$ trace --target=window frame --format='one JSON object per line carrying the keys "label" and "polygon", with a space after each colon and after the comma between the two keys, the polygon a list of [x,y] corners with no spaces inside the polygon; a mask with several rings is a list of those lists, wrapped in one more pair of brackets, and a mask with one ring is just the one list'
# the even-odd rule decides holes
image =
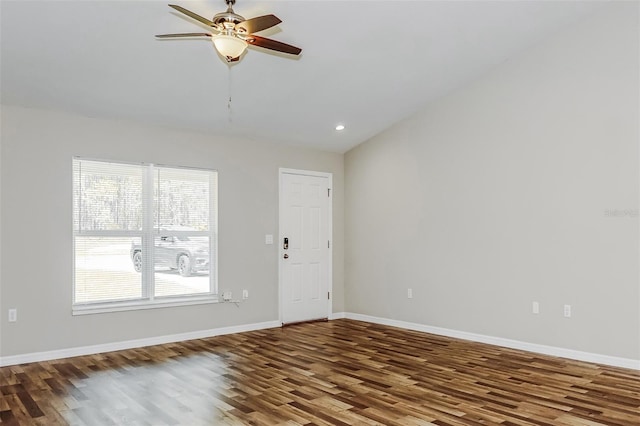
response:
{"label": "window frame", "polygon": [[[168,165],[156,163],[118,161],[75,156],[72,160],[72,315],[78,315],[159,308],[214,303],[218,303],[218,170],[213,169]],[[152,260],[155,252],[155,240],[161,237],[165,228],[154,223],[155,202],[154,187],[158,169],[180,169],[209,173],[209,231],[187,230],[171,230],[172,236],[209,237],[209,292],[204,293],[164,296],[155,296],[155,266]],[[75,184],[77,163],[81,165],[82,161],[140,167],[142,178],[141,198],[142,202],[142,230],[82,230],[80,219],[75,217],[76,203],[80,202],[81,191],[77,193]],[[133,299],[89,302],[76,302],[76,237],[113,237],[140,238],[143,256],[143,267],[141,273],[141,297]]]}

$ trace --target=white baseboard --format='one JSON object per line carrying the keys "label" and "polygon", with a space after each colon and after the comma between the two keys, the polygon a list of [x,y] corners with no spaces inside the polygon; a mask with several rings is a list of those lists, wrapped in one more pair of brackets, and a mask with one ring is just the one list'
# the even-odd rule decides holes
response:
{"label": "white baseboard", "polygon": [[[347,312],[339,312],[330,314],[329,320],[341,319],[345,318],[378,324],[391,326],[449,337],[484,343],[565,358],[631,369],[640,370],[640,360],[622,358],[518,341],[414,323]],[[170,335],[65,349],[0,357],[0,367],[32,362],[36,362],[136,348],[243,332],[280,327],[280,321],[270,321],[266,322],[234,326]]]}
{"label": "white baseboard", "polygon": [[438,335],[494,345],[548,355],[582,361],[618,367],[640,370],[640,360],[616,357],[605,355],[585,352],[562,348],[530,343],[508,339],[454,330],[414,323],[383,318],[360,314],[346,312],[345,318],[378,324],[391,326]]}
{"label": "white baseboard", "polygon": [[45,361],[106,352],[116,351],[190,340],[257,330],[280,327],[281,321],[269,321],[266,322],[234,326],[205,330],[162,336],[88,346],[42,352],[23,354],[10,356],[0,357],[0,367],[25,363]]}
{"label": "white baseboard", "polygon": [[346,318],[346,313],[344,312],[338,312],[336,313],[331,313],[330,317],[329,315],[329,320],[343,319]]}

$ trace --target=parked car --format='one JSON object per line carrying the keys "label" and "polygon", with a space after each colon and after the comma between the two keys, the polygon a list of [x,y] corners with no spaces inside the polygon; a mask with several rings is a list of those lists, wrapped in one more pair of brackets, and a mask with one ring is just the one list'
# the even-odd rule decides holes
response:
{"label": "parked car", "polygon": [[[198,237],[176,236],[161,236],[155,245],[154,262],[154,267],[166,267],[177,270],[182,277],[187,277],[196,272],[205,271],[209,271],[209,262],[210,258],[208,245]],[[130,254],[135,271],[141,272],[143,258],[141,245],[132,243]]]}

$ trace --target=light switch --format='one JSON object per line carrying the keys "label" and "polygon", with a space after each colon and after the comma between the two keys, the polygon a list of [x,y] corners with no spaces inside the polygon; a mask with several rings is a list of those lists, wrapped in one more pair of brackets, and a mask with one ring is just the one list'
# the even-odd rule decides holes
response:
{"label": "light switch", "polygon": [[270,245],[272,245],[274,241],[273,239],[273,235],[271,234],[266,234],[265,237],[265,244]]}

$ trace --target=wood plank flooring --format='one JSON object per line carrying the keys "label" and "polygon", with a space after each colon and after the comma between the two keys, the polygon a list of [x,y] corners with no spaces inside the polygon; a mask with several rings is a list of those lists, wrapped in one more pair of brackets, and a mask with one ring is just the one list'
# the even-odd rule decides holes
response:
{"label": "wood plank flooring", "polygon": [[350,320],[338,320],[293,326],[102,354],[0,368],[0,423],[8,425],[245,425],[476,425],[480,424],[568,426],[585,425],[640,425],[640,372],[568,360]]}

